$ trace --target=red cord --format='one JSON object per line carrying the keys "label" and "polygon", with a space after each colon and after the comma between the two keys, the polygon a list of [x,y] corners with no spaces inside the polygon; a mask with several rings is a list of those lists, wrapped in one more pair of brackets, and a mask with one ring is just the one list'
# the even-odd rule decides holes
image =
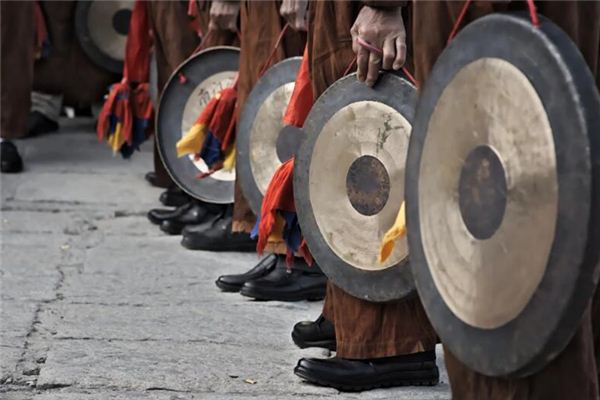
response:
{"label": "red cord", "polygon": [[[383,50],[363,40],[362,38],[358,37],[357,40],[358,44],[363,47],[369,50],[370,51],[380,55],[380,56],[383,55]],[[408,70],[405,66],[401,68],[403,69],[402,70],[410,81],[416,86],[418,87],[418,83],[414,77]],[[349,67],[349,68],[353,65],[356,60],[356,56]],[[346,75],[348,71],[347,69],[347,72],[343,75]]]}
{"label": "red cord", "polygon": [[278,37],[271,53],[261,69],[258,75],[259,78],[263,75],[270,66],[282,41],[286,33],[290,26],[287,22],[282,29]]}
{"label": "red cord", "polygon": [[535,0],[527,0],[527,4],[529,9],[530,18],[532,23],[535,27],[539,27],[540,25],[539,19],[534,1]]}
{"label": "red cord", "polygon": [[466,0],[452,29],[450,33],[447,41],[447,45],[452,41],[458,32],[459,29],[463,21],[467,11],[472,1],[473,0]]}
{"label": "red cord", "polygon": [[356,63],[357,59],[356,55],[351,61],[344,71],[343,76],[345,76],[349,74]]}

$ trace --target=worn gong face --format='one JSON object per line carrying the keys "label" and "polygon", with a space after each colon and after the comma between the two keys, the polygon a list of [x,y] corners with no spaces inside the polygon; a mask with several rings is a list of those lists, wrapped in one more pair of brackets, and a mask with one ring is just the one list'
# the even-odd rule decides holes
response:
{"label": "worn gong face", "polygon": [[448,84],[438,101],[430,120],[421,162],[420,197],[420,215],[424,249],[436,286],[446,302],[456,315],[468,324],[481,328],[494,328],[504,324],[518,315],[529,301],[544,274],[555,232],[558,195],[554,142],[548,118],[537,93],[522,72],[506,61],[495,58],[481,58],[462,68]]}
{"label": "worn gong face", "polygon": [[378,263],[379,244],[385,233],[396,216],[404,195],[403,184],[405,162],[409,136],[411,127],[407,120],[394,109],[382,103],[373,101],[361,101],[346,106],[336,112],[323,128],[313,150],[310,168],[310,199],[319,230],[329,246],[341,259],[357,268],[367,270],[381,270],[396,264],[407,257],[407,246],[404,239],[400,239],[390,258],[382,265]]}
{"label": "worn gong face", "polygon": [[469,368],[489,376],[526,376],[540,370],[566,347],[580,323],[597,283],[600,234],[600,215],[592,205],[600,196],[600,171],[591,167],[600,160],[600,143],[596,134],[600,129],[600,100],[593,77],[576,47],[564,32],[543,17],[538,28],[519,15],[498,14],[481,18],[464,28],[440,56],[422,90],[407,156],[406,198],[407,232],[413,272],[421,300],[436,331],[449,350]]}
{"label": "worn gong face", "polygon": [[134,1],[100,1],[78,2],[76,13],[76,30],[83,49],[92,60],[101,66],[114,72],[121,72],[125,51],[126,42]]}
{"label": "worn gong face", "polygon": [[283,127],[283,117],[288,103],[294,88],[294,82],[290,82],[275,89],[264,101],[260,107],[251,128],[250,139],[250,167],[255,180],[260,192],[264,195],[272,177],[283,161],[277,151],[279,135]]}
{"label": "worn gong face", "polygon": [[245,101],[238,123],[237,146],[238,180],[243,193],[251,208],[256,214],[260,213],[262,199],[275,172],[281,165],[296,153],[305,135],[301,129],[283,124],[283,118],[294,89],[297,72],[301,62],[301,57],[292,57],[279,62],[267,70],[256,83]]}
{"label": "worn gong face", "polygon": [[160,99],[156,120],[156,130],[158,150],[168,172],[178,186],[195,198],[212,203],[223,204],[232,203],[234,194],[235,171],[226,172],[221,170],[201,179],[198,178],[199,173],[209,171],[203,160],[195,161],[193,156],[177,157],[176,144],[189,130],[194,124],[204,108],[214,95],[231,85],[237,73],[239,62],[239,48],[221,46],[208,49],[193,55],[176,69],[165,86]]}
{"label": "worn gong face", "polygon": [[[184,107],[181,128],[181,136],[185,136],[189,129],[193,126],[201,112],[208,103],[212,97],[231,85],[235,79],[236,71],[225,71],[211,75],[194,88]],[[220,171],[212,173],[211,178],[219,180],[231,181],[235,181],[235,170],[229,171]],[[195,160],[193,155],[188,155],[189,160],[194,164],[199,171],[204,172],[210,171],[203,159]]]}
{"label": "worn gong face", "polygon": [[417,90],[401,76],[384,73],[373,88],[358,81],[355,74],[342,78],[325,91],[314,104],[303,128],[307,137],[296,157],[294,167],[294,198],[299,221],[305,239],[315,259],[331,282],[354,297],[375,302],[384,302],[402,299],[414,294],[415,288],[410,266],[406,240],[402,238],[398,240],[392,254],[384,264],[379,263],[379,249],[384,234],[393,226],[404,198],[405,164]]}

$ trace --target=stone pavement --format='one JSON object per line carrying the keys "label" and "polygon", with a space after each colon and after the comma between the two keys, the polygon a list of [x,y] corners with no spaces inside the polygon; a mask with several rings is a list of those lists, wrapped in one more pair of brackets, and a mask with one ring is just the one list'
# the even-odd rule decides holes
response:
{"label": "stone pavement", "polygon": [[220,293],[213,282],[218,275],[247,270],[258,260],[255,254],[192,252],[179,246],[179,237],[165,236],[144,217],[147,210],[158,205],[159,190],[149,186],[142,177],[152,166],[152,154],[148,145],[130,160],[113,157],[108,148],[97,143],[90,120],[64,120],[61,133],[17,142],[27,166],[23,174],[1,176],[0,329],[0,399],[73,400],[104,399],[313,399],[322,398],[375,399],[448,399],[450,395],[441,359],[442,383],[435,388],[401,388],[349,394],[304,383],[292,373],[296,362],[302,356],[328,356],[327,352],[319,349],[299,350],[291,343],[290,330],[296,321],[318,317],[322,302],[281,303],[252,301],[237,295]]}

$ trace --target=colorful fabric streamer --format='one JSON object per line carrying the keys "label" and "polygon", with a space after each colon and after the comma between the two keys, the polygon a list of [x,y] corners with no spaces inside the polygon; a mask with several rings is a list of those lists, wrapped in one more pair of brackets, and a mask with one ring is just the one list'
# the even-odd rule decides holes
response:
{"label": "colorful fabric streamer", "polygon": [[268,243],[283,240],[287,248],[286,264],[291,267],[295,253],[300,253],[310,266],[312,262],[312,256],[302,236],[300,227],[298,222],[293,194],[293,179],[294,157],[280,166],[275,173],[265,193],[261,207],[261,213],[253,230],[252,237],[258,237],[257,252],[261,255]]}
{"label": "colorful fabric streamer", "polygon": [[195,123],[176,145],[178,158],[192,153],[196,159],[200,158],[209,166],[209,171],[199,174],[197,178],[203,178],[221,169],[231,172],[235,167],[235,138],[236,120],[235,116],[237,104],[237,78],[232,86],[221,91],[212,98],[204,108]]}
{"label": "colorful fabric streamer", "polygon": [[148,19],[146,0],[136,0],[131,17],[129,33],[127,38],[123,77],[122,81],[111,86],[99,116],[97,131],[99,141],[106,139],[114,153],[120,152],[124,158],[130,157],[133,153],[153,132],[154,110],[151,101],[149,90],[151,34]]}

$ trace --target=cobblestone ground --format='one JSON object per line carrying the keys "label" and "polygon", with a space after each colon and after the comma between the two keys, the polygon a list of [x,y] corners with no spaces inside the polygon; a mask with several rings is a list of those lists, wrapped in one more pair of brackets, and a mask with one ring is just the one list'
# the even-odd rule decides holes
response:
{"label": "cobblestone ground", "polygon": [[328,356],[327,352],[318,349],[298,350],[291,341],[290,330],[296,321],[318,317],[322,302],[254,302],[238,295],[220,293],[213,283],[217,275],[247,270],[258,260],[255,254],[192,252],[179,246],[179,237],[166,236],[148,222],[145,215],[148,209],[158,206],[159,190],[149,186],[142,177],[152,166],[152,155],[148,145],[129,162],[112,156],[107,146],[97,144],[90,120],[63,121],[61,133],[18,142],[26,163],[26,172],[16,175],[3,175],[0,180],[2,201],[0,279],[0,399],[73,400],[104,399],[305,399],[328,398],[371,399],[397,398],[412,399],[448,399],[450,395],[441,359],[442,383],[435,388],[406,388],[370,391],[360,394],[346,394],[304,383],[292,374],[296,361],[302,356]]}

